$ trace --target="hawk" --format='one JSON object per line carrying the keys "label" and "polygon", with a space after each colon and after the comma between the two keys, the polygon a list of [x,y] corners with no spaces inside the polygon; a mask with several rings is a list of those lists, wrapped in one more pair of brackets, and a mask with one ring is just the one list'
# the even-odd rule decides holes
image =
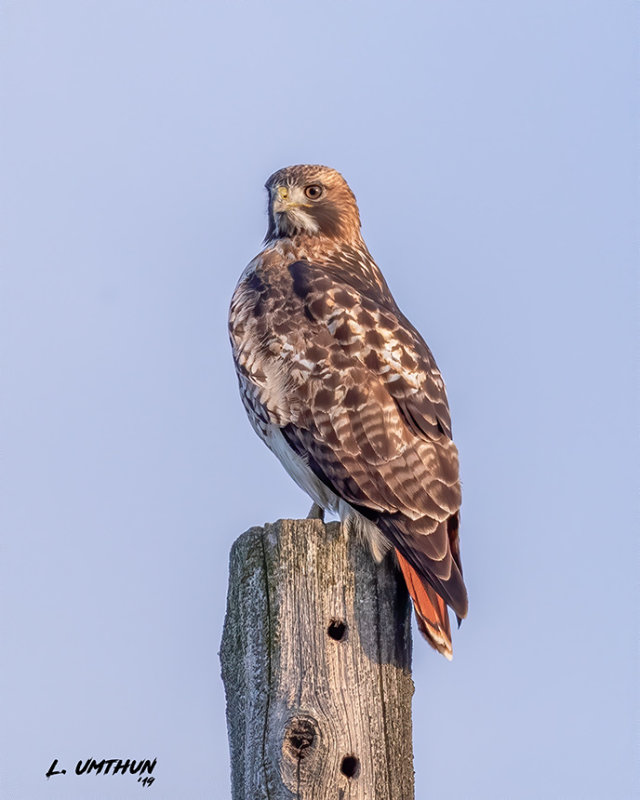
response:
{"label": "hawk", "polygon": [[268,180],[268,228],[262,252],[244,269],[232,298],[229,321],[231,342],[242,400],[254,430],[280,460],[292,479],[314,500],[310,517],[331,509],[368,541],[377,560],[393,549],[413,602],[420,631],[433,647],[450,660],[452,653],[448,606],[456,613],[458,625],[467,612],[467,595],[462,575],[459,542],[459,511],[461,500],[457,450],[452,440],[450,416],[443,379],[425,341],[400,310],[362,238],[357,200],[339,172],[325,166],[297,165],[278,170]]}

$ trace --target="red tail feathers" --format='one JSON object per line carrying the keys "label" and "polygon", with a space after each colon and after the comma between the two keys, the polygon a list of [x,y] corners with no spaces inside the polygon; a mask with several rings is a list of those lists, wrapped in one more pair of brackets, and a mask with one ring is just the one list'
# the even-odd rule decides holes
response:
{"label": "red tail feathers", "polygon": [[417,572],[396,548],[396,555],[408,589],[414,604],[418,626],[421,632],[430,644],[448,660],[452,659],[451,633],[448,610],[446,603],[426,581],[421,578]]}

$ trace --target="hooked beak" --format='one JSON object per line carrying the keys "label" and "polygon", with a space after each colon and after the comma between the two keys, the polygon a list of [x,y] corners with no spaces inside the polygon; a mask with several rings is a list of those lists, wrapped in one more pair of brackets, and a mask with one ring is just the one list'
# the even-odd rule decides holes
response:
{"label": "hooked beak", "polygon": [[293,208],[310,207],[308,203],[297,202],[292,198],[290,190],[287,186],[278,186],[275,191],[273,203],[273,209],[274,213],[283,213]]}

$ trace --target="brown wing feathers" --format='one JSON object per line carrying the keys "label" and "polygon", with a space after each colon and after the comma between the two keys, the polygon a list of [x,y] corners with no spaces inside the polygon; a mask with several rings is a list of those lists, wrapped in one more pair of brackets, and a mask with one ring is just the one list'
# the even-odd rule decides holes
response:
{"label": "brown wing feathers", "polygon": [[[314,355],[322,356],[318,381],[310,380],[309,403],[296,426],[288,426],[285,436],[295,451],[306,457],[317,476],[368,518],[377,524],[416,572],[433,585],[460,618],[466,616],[467,600],[461,571],[457,538],[457,516],[460,503],[457,451],[448,434],[450,423],[444,387],[429,349],[404,319],[402,342],[394,338],[393,311],[351,287],[330,279],[326,270],[300,262],[289,267],[296,293],[302,300],[309,325],[306,337],[314,330],[313,323],[322,323],[332,331],[333,343]],[[376,327],[382,313],[386,327]]]}

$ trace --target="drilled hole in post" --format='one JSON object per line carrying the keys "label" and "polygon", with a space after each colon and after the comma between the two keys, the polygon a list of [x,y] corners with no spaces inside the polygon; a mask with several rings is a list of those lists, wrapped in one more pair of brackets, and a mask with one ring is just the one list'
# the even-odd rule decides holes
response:
{"label": "drilled hole in post", "polygon": [[360,763],[358,759],[354,756],[350,755],[343,758],[340,769],[343,774],[348,778],[354,778],[358,776]]}
{"label": "drilled hole in post", "polygon": [[327,630],[329,637],[337,641],[339,641],[344,638],[347,628],[346,624],[342,621],[338,620],[331,620]]}

